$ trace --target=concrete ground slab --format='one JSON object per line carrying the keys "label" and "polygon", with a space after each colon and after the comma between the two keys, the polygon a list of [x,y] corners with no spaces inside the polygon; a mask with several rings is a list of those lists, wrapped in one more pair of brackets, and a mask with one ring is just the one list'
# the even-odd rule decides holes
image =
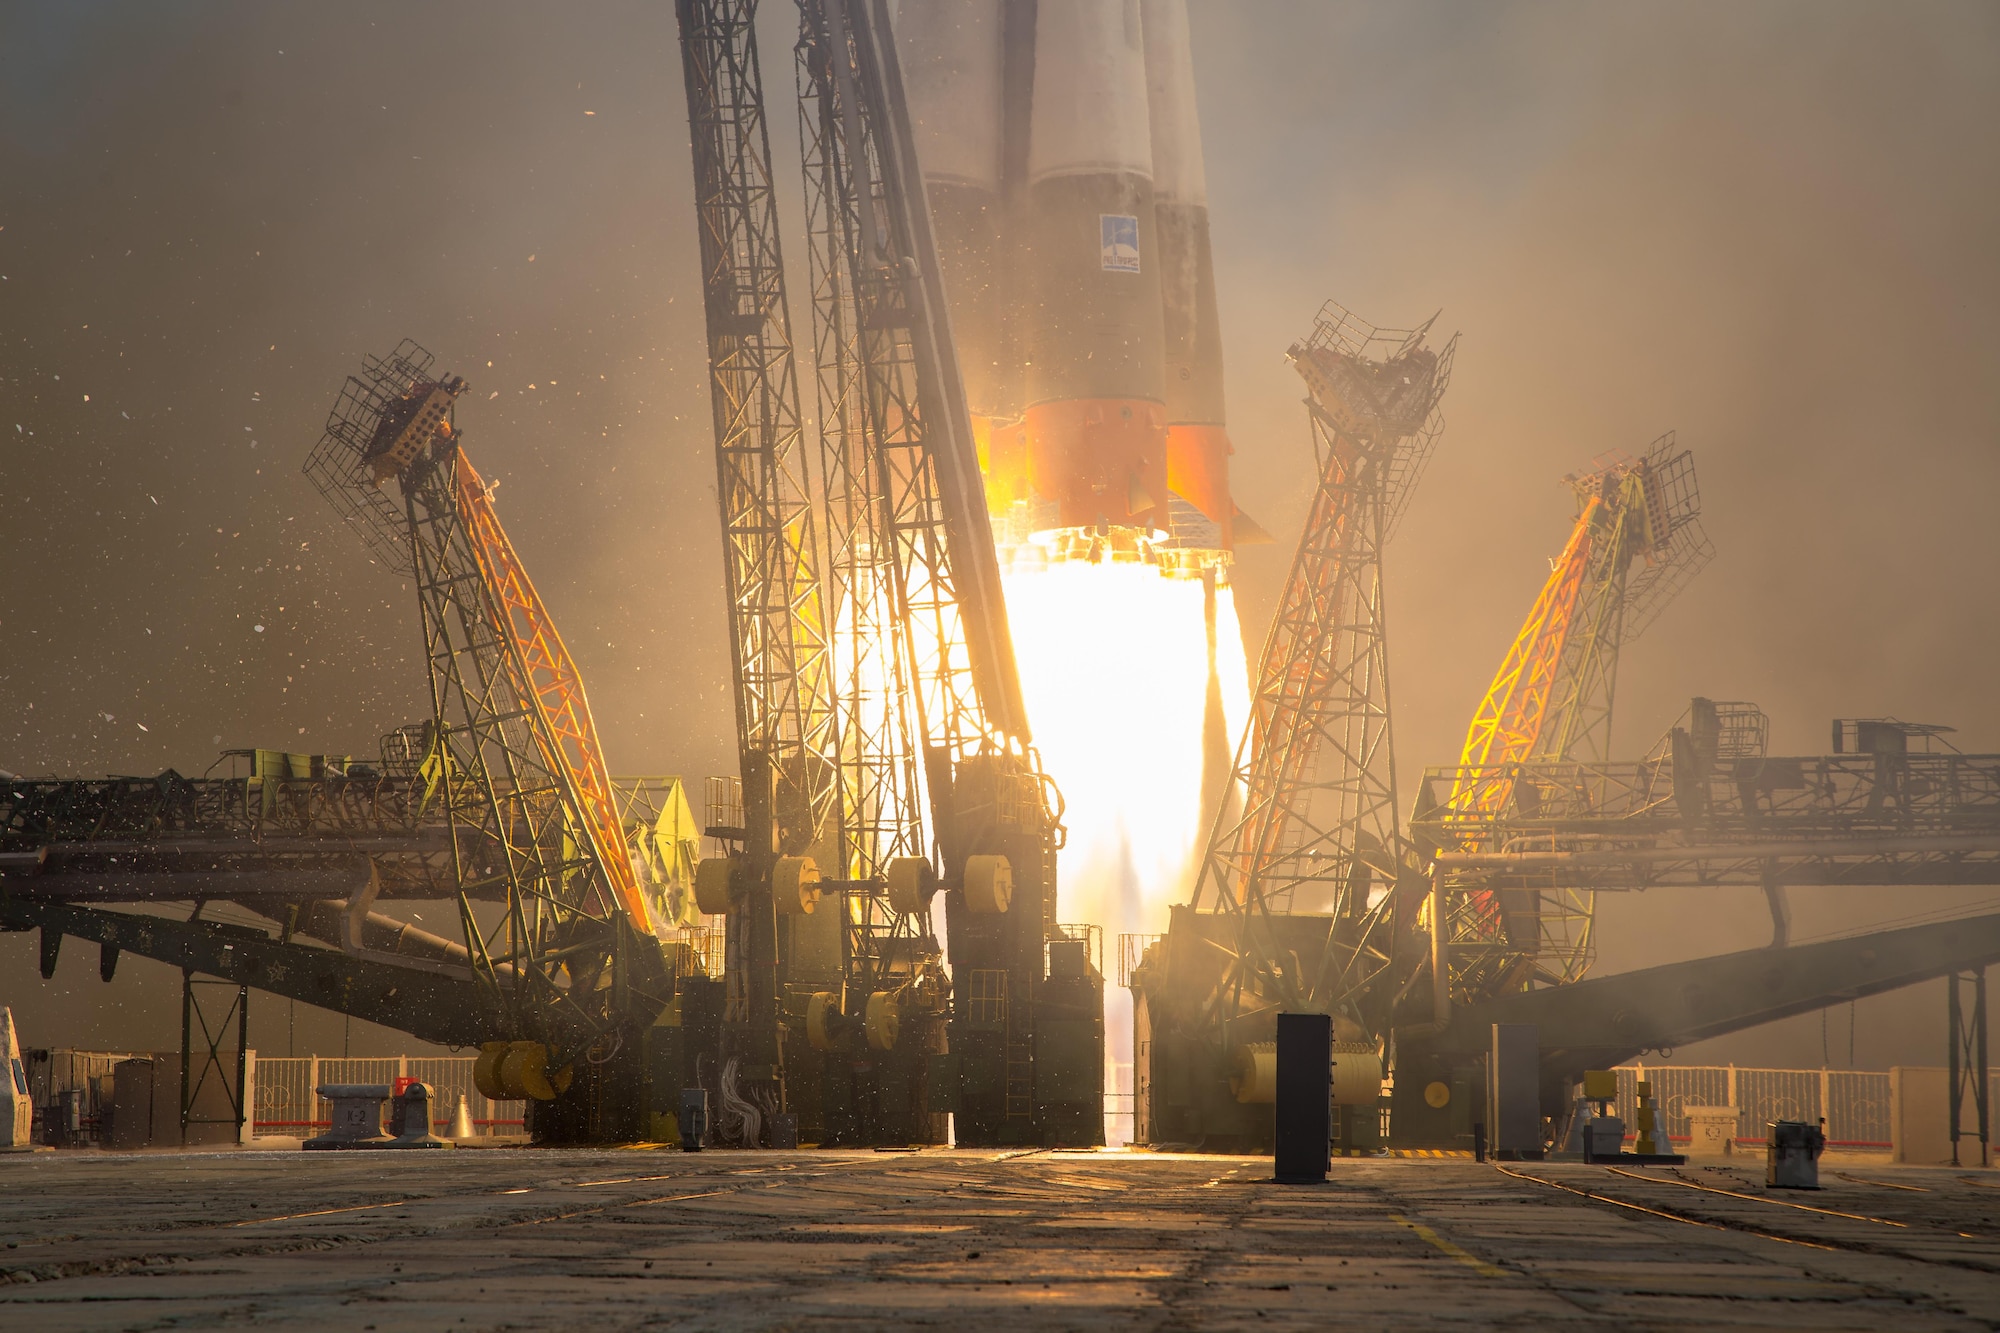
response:
{"label": "concrete ground slab", "polygon": [[1749,1165],[1617,1170],[1569,1164],[1476,1165],[1461,1159],[1340,1159],[1324,1187],[1272,1185],[1268,1160],[1115,1153],[768,1153],[526,1149],[462,1154],[56,1153],[0,1159],[0,1320],[42,1331],[234,1326],[308,1329],[977,1329],[1183,1329],[1383,1327],[1862,1328],[1990,1328],[2000,1323],[2000,1193],[1979,1173],[1879,1166],[1809,1196],[1766,1191]]}

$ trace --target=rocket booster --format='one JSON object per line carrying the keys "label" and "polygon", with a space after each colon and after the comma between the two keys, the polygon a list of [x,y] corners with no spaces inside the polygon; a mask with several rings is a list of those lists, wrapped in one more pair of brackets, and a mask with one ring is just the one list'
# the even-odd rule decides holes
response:
{"label": "rocket booster", "polygon": [[974,418],[989,420],[1005,414],[1019,393],[1003,370],[1001,295],[999,287],[1003,109],[1003,24],[1005,0],[956,0],[952,4],[905,0],[897,22],[898,53],[944,277],[967,400]]}
{"label": "rocket booster", "polygon": [[1186,0],[901,0],[897,31],[906,87],[992,512],[1002,534],[1121,530],[1193,552],[1224,552],[1256,534],[1230,496],[1219,334]]}
{"label": "rocket booster", "polygon": [[1054,504],[1056,527],[1167,527],[1165,347],[1140,6],[1121,0],[1066,0],[1037,7],[1024,229],[1024,477],[1032,494]]}
{"label": "rocket booster", "polygon": [[[1218,306],[1210,243],[1205,170],[1194,91],[1191,39],[1185,0],[1143,0],[1149,122],[1154,165],[1155,213],[1164,322],[1167,418],[1167,480],[1170,490],[1217,527],[1216,544],[1223,549],[1233,548],[1236,511],[1229,489],[1228,460],[1233,452],[1226,430]],[[1255,536],[1254,528],[1246,523],[1246,536]]]}

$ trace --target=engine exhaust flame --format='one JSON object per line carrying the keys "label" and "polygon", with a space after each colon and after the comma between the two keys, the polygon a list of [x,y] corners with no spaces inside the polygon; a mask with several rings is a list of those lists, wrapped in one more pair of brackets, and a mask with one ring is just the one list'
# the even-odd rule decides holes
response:
{"label": "engine exhaust flame", "polygon": [[[1231,589],[1224,583],[1216,589],[1213,661],[1201,578],[1167,574],[1149,563],[1058,559],[1044,565],[1014,566],[1005,575],[1005,594],[1025,700],[1041,757],[1065,796],[1068,842],[1061,861],[1059,915],[1064,922],[1100,924],[1107,944],[1107,1087],[1128,1091],[1131,1047],[1130,994],[1116,986],[1115,961],[1118,935],[1164,931],[1170,904],[1186,900],[1214,811],[1204,805],[1204,768],[1221,755],[1222,781],[1250,705],[1247,665]],[[1211,690],[1219,686],[1222,736],[1216,737],[1210,711]],[[1130,1125],[1113,1120],[1106,1128],[1122,1140]]]}

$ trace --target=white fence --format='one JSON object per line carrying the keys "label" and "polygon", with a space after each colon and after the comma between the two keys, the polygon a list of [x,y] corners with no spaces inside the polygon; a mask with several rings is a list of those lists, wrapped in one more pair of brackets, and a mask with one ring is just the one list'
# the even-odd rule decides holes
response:
{"label": "white fence", "polygon": [[[1780,1119],[1816,1121],[1824,1115],[1829,1143],[1835,1147],[1888,1150],[1891,1146],[1891,1084],[1888,1072],[1766,1069],[1731,1066],[1674,1066],[1637,1064],[1618,1068],[1618,1112],[1628,1125],[1635,1124],[1635,1084],[1643,1078],[1651,1083],[1672,1140],[1689,1140],[1688,1106],[1734,1106],[1739,1110],[1738,1141],[1759,1145],[1767,1139],[1766,1123]],[[431,1085],[436,1094],[433,1113],[440,1127],[449,1127],[461,1095],[465,1097],[476,1135],[517,1135],[524,1132],[524,1102],[488,1100],[472,1084],[473,1057],[257,1058],[254,1065],[254,1126],[258,1134],[306,1137],[328,1127],[331,1109],[312,1089],[328,1083],[373,1083],[394,1086],[398,1079],[418,1079]],[[1129,1066],[1120,1066],[1118,1082],[1106,1094],[1107,1121],[1118,1116],[1123,1137],[1129,1136],[1132,1101]],[[2000,1108],[2000,1075],[1994,1076],[1992,1105]]]}
{"label": "white fence", "polygon": [[[1735,1106],[1738,1110],[1738,1142],[1764,1143],[1768,1122],[1781,1119],[1814,1122],[1824,1116],[1829,1144],[1836,1147],[1889,1150],[1891,1146],[1891,1076],[1886,1072],[1831,1070],[1791,1070],[1738,1067],[1654,1066],[1620,1066],[1618,1112],[1628,1125],[1635,1124],[1635,1084],[1642,1079],[1651,1082],[1656,1103],[1666,1114],[1669,1137],[1683,1142],[1689,1139],[1688,1106]],[[1992,1092],[2000,1093],[2000,1076],[1994,1077]]]}
{"label": "white fence", "polygon": [[447,1131],[463,1094],[477,1135],[517,1135],[524,1132],[524,1101],[489,1101],[473,1084],[474,1057],[296,1058],[259,1057],[255,1063],[254,1127],[257,1134],[284,1137],[310,1137],[330,1125],[330,1104],[316,1096],[313,1089],[328,1084],[379,1084],[394,1087],[399,1079],[413,1079],[429,1084],[435,1094],[432,1113],[439,1128]]}

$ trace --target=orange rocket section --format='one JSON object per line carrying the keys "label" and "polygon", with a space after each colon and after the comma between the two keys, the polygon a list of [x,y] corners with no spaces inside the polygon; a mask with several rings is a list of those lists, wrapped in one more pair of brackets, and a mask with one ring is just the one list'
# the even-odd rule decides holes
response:
{"label": "orange rocket section", "polygon": [[1022,424],[1024,477],[1031,492],[1056,506],[1056,527],[1144,527],[1165,532],[1168,527],[1168,434],[1165,404],[1145,399],[1066,399],[1038,404],[1026,410]]}

